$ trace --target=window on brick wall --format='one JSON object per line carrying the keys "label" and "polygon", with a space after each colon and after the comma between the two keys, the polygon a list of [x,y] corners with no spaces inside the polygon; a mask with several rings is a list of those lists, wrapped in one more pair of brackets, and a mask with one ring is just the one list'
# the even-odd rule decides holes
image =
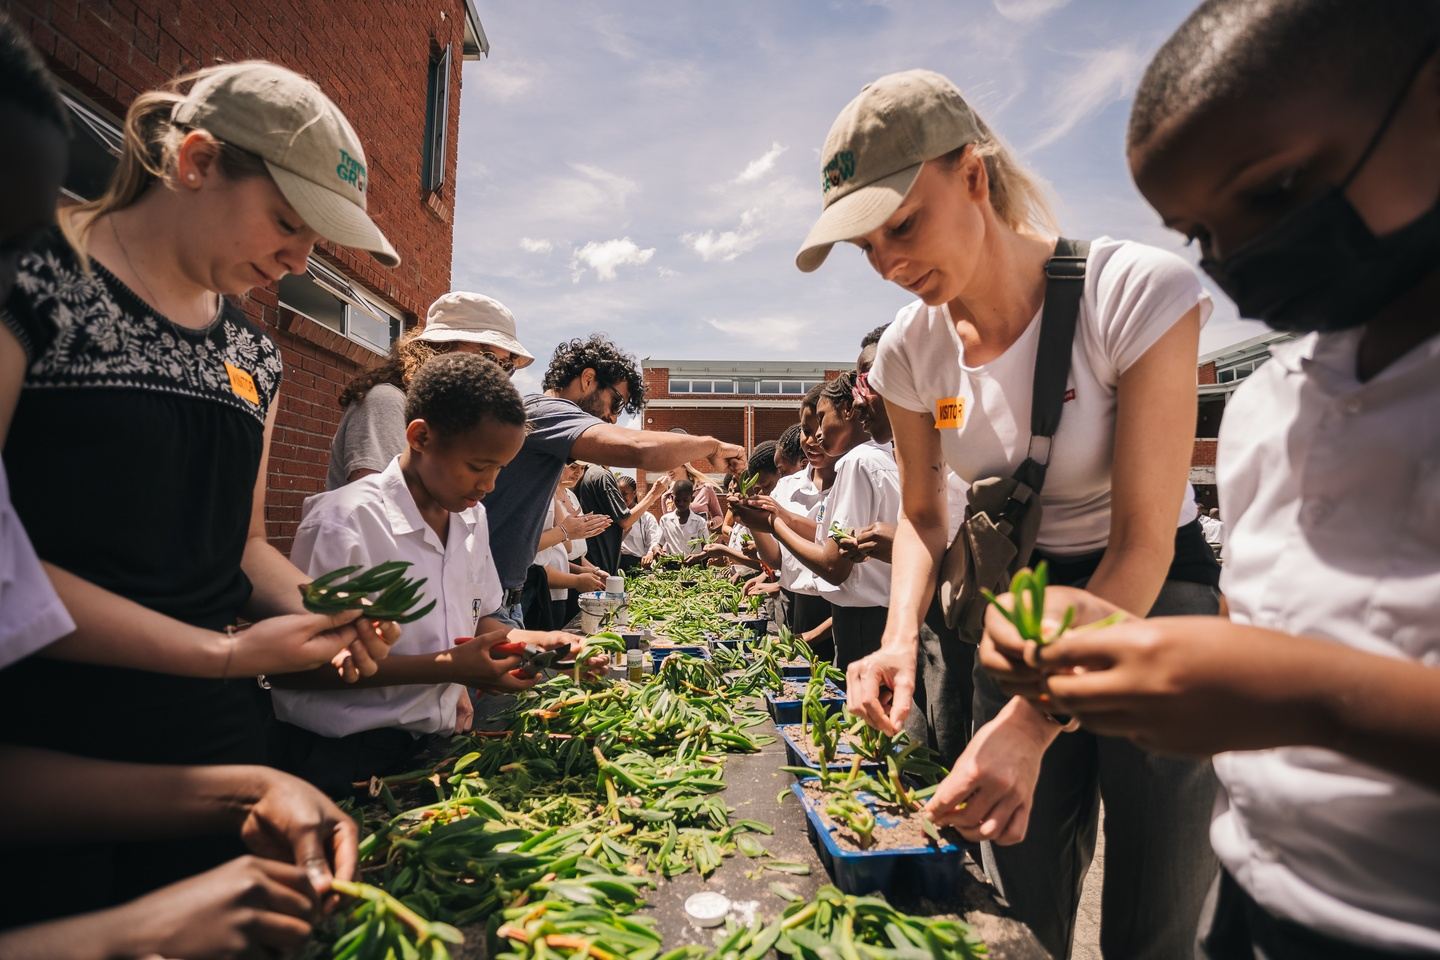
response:
{"label": "window on brick wall", "polygon": [[62,189],[67,198],[77,201],[93,199],[103,193],[117,164],[123,136],[118,124],[106,114],[68,91],[63,91],[62,97],[71,115],[72,134],[69,145],[69,163]]}
{"label": "window on brick wall", "polygon": [[672,394],[686,394],[690,392],[692,383],[688,380],[682,380],[670,379],[668,386],[668,392]]}
{"label": "window on brick wall", "polygon": [[444,182],[447,147],[449,89],[451,64],[450,49],[448,45],[431,58],[428,74],[425,138],[424,142],[422,180],[425,192],[431,193],[439,190]]}
{"label": "window on brick wall", "polygon": [[283,277],[279,283],[279,300],[280,304],[357,342],[378,353],[385,354],[404,328],[399,311],[382,304],[378,298],[312,256],[306,274]]}

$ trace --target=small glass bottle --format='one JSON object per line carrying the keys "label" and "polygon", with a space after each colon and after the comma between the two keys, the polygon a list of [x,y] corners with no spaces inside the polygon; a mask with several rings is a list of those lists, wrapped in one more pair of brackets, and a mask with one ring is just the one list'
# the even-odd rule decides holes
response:
{"label": "small glass bottle", "polygon": [[640,682],[644,676],[642,655],[640,647],[640,639],[637,635],[626,638],[626,657],[627,679],[632,682]]}

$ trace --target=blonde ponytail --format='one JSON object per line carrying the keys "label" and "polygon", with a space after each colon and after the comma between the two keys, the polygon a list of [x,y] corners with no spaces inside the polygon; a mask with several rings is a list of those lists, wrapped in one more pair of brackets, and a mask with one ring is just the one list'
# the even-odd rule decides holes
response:
{"label": "blonde ponytail", "polygon": [[968,149],[984,163],[987,175],[990,203],[998,218],[1010,228],[1018,231],[1026,229],[1055,234],[1059,232],[1057,222],[1041,181],[1021,164],[1008,146],[976,115],[980,135],[977,140],[948,154],[944,158],[952,167],[960,162]]}

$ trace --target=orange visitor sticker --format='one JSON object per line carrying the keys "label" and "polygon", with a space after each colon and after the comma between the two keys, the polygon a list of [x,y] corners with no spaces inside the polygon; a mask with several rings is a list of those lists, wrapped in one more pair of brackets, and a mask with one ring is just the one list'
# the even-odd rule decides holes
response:
{"label": "orange visitor sticker", "polygon": [[250,373],[226,361],[224,365],[227,372],[232,390],[236,395],[249,402],[258,406],[259,402],[258,392],[254,381]]}
{"label": "orange visitor sticker", "polygon": [[965,397],[952,397],[939,399],[936,404],[935,425],[936,430],[958,429],[963,425],[965,412]]}

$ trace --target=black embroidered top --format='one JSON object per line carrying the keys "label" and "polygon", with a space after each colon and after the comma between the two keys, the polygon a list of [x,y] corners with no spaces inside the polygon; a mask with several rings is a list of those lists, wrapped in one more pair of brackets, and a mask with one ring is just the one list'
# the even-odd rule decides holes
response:
{"label": "black embroidered top", "polygon": [[[263,447],[263,423],[279,388],[282,366],[276,345],[234,305],[226,302],[210,326],[200,331],[181,327],[159,315],[97,262],[88,273],[57,230],[40,247],[21,258],[15,289],[0,315],[31,353],[25,383],[4,450],[14,505],[41,558],[107,589],[174,618],[212,630],[236,622],[252,587],[241,567]],[[124,702],[133,711],[141,688],[175,708],[201,690],[149,675],[32,660],[5,673],[36,673],[83,688],[114,705],[114,683],[131,684]],[[4,683],[0,701],[14,693],[14,683]]]}

